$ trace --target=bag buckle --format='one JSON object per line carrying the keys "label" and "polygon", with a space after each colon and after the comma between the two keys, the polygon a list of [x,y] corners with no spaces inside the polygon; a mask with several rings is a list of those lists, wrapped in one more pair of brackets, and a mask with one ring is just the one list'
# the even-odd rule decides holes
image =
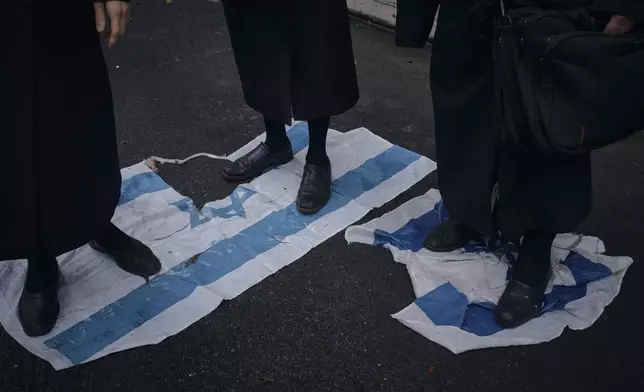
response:
{"label": "bag buckle", "polygon": [[498,23],[500,29],[501,28],[508,28],[512,27],[513,22],[510,16],[508,16],[506,12],[504,0],[499,0],[501,12],[501,17]]}

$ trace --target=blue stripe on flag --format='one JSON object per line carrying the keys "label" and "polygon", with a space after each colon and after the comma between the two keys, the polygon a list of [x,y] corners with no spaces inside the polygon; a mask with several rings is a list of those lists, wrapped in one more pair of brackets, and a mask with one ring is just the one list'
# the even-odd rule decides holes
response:
{"label": "blue stripe on flag", "polygon": [[173,268],[165,274],[154,277],[149,284],[140,287],[91,316],[45,342],[47,346],[61,352],[74,364],[82,363],[91,357],[180,301],[188,297],[198,286],[211,284],[261,254],[279,245],[281,238],[296,234],[318,219],[345,206],[351,201],[381,184],[419,159],[419,155],[397,146],[393,146],[335,181],[335,190],[329,203],[317,215],[305,216],[298,213],[294,203],[282,210],[276,211],[232,237],[216,242],[193,263],[185,262]]}
{"label": "blue stripe on flag", "polygon": [[256,192],[247,188],[243,185],[237,187],[231,194],[229,197],[231,203],[229,206],[217,208],[211,207],[206,207],[202,210],[204,214],[213,218],[217,217],[225,219],[229,219],[235,217],[239,217],[246,218],[246,212],[243,204],[252,196],[256,194]]}
{"label": "blue stripe on flag", "polygon": [[495,305],[488,303],[475,303],[469,304],[468,298],[454,287],[451,283],[447,282],[417,299],[415,303],[436,326],[453,326],[478,336],[489,336],[504,329],[495,322],[494,311]]}
{"label": "blue stripe on flag", "polygon": [[554,286],[551,292],[546,295],[544,307],[540,314],[558,310],[564,310],[569,303],[580,299],[586,296],[588,291],[588,284],[611,276],[613,272],[609,267],[603,264],[593,262],[582,255],[578,253],[572,252],[563,263],[571,272],[575,280],[576,286],[566,286],[558,285]]}
{"label": "blue stripe on flag", "polygon": [[381,246],[388,244],[392,245],[401,250],[409,250],[416,252],[423,248],[424,241],[431,232],[441,223],[447,219],[447,213],[441,199],[431,211],[417,218],[412,219],[402,227],[391,234],[381,229],[374,230],[374,246]]}
{"label": "blue stripe on flag", "polygon": [[210,221],[211,219],[201,214],[201,213],[194,204],[193,200],[189,198],[183,198],[183,199],[170,203],[170,205],[177,207],[181,212],[188,213],[190,217],[190,225],[192,229],[197,227]]}
{"label": "blue stripe on flag", "polygon": [[[374,229],[374,241],[373,245],[378,246],[389,244],[394,246],[401,250],[410,250],[416,253],[424,247],[424,243],[428,235],[440,224],[449,219],[449,214],[444,205],[441,199],[432,210],[417,218],[412,219],[399,229],[392,233],[379,229]],[[466,253],[479,253],[488,252],[497,254],[504,253],[511,262],[514,257],[511,252],[518,252],[518,248],[510,243],[503,243],[497,239],[485,241],[472,241],[462,249]]]}
{"label": "blue stripe on flag", "polygon": [[[416,304],[427,316],[433,323],[439,326],[445,325],[456,326],[467,332],[480,336],[490,336],[504,329],[495,321],[495,305],[490,303],[473,303],[463,307],[461,302],[465,296],[459,292],[450,284],[446,283],[416,300]],[[604,264],[595,263],[578,253],[571,253],[563,263],[571,270],[577,285],[571,286],[555,285],[550,293],[546,294],[540,315],[559,310],[564,310],[569,303],[581,299],[587,295],[588,289],[588,284],[608,277],[613,274],[612,270]]]}
{"label": "blue stripe on flag", "polygon": [[468,298],[454,287],[449,281],[417,299],[415,303],[436,326],[451,326],[459,328],[467,332],[480,336],[489,336],[504,329],[496,323],[494,316],[494,311],[495,305],[488,303],[477,303],[469,304]]}
{"label": "blue stripe on flag", "polygon": [[468,298],[460,292],[449,282],[447,282],[417,299],[415,303],[436,326],[452,326],[460,328],[463,324],[464,316],[468,306]]}
{"label": "blue stripe on flag", "polygon": [[587,284],[588,283],[606,278],[612,275],[613,271],[607,266],[603,264],[594,262],[590,260],[578,253],[571,253],[563,263],[571,272],[577,285]]}
{"label": "blue stripe on flag", "polygon": [[466,310],[462,329],[467,332],[480,336],[490,336],[505,329],[497,323],[495,317],[495,310],[496,306],[494,304],[487,302],[475,303],[469,305]]}
{"label": "blue stripe on flag", "polygon": [[294,154],[296,154],[304,149],[308,146],[309,142],[308,124],[303,122],[294,126],[287,131],[287,133],[291,142]]}
{"label": "blue stripe on flag", "polygon": [[119,206],[130,202],[147,193],[151,193],[163,190],[169,188],[169,185],[159,176],[151,171],[135,175],[134,176],[123,181],[121,185],[121,196],[118,204]]}
{"label": "blue stripe on flag", "polygon": [[550,293],[546,294],[544,301],[544,305],[540,313],[542,315],[549,312],[560,310],[564,310],[569,303],[580,299],[587,295],[587,284],[581,284],[583,285],[572,286],[554,285]]}

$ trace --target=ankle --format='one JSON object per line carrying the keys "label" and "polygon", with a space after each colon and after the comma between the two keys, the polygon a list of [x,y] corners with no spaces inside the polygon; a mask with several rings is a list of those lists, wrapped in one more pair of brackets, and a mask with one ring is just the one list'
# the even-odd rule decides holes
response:
{"label": "ankle", "polygon": [[51,256],[37,256],[32,258],[28,259],[28,265],[24,288],[28,293],[35,293],[55,288],[58,284],[58,276],[59,272],[58,263],[55,257]]}
{"label": "ankle", "polygon": [[328,167],[331,165],[329,157],[325,154],[312,154],[308,153],[306,157],[306,163],[311,165],[318,166]]}
{"label": "ankle", "polygon": [[454,220],[453,223],[457,229],[464,233],[473,234],[471,235],[477,234],[475,230],[473,229],[468,225],[464,223],[457,221]]}
{"label": "ankle", "polygon": [[534,258],[535,257],[541,258],[545,257],[549,259],[553,242],[557,234],[543,230],[532,230],[525,233],[521,244],[520,251],[528,257]]}
{"label": "ankle", "polygon": [[268,138],[265,143],[269,148],[271,152],[275,152],[282,151],[288,148],[291,148],[290,140],[287,137],[282,138]]}
{"label": "ankle", "polygon": [[273,151],[280,151],[288,146],[289,146],[290,142],[286,132],[285,124],[279,121],[264,117],[264,121],[266,133],[266,139],[265,144]]}
{"label": "ankle", "polygon": [[442,223],[456,232],[460,237],[464,238],[468,238],[471,240],[476,240],[482,236],[468,225],[452,219],[450,218]]}
{"label": "ankle", "polygon": [[126,234],[117,227],[114,224],[110,223],[107,228],[96,237],[94,241],[103,248],[110,250],[117,249],[121,249],[130,245],[132,241],[132,238]]}
{"label": "ankle", "polygon": [[520,249],[517,264],[513,272],[513,278],[529,286],[534,287],[542,285],[549,275],[551,268],[551,248],[556,234],[545,231],[536,230],[525,233]]}

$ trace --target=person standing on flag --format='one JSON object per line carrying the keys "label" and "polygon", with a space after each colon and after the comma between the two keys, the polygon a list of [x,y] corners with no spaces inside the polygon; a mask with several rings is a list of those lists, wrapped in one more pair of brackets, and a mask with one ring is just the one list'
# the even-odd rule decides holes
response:
{"label": "person standing on flag", "polygon": [[285,124],[290,124],[292,119],[307,121],[309,126],[309,147],[300,188],[297,197],[297,209],[304,214],[314,214],[326,205],[331,195],[331,165],[326,152],[326,138],[331,116],[341,114],[354,106],[359,98],[358,87],[346,0],[224,0],[223,4],[231,40],[246,102],[251,107],[263,115],[267,140],[249,153],[222,170],[223,177],[230,181],[245,181],[292,160],[293,152],[285,130]]}
{"label": "person standing on flag", "polygon": [[6,38],[0,69],[0,100],[2,104],[2,141],[0,145],[0,163],[3,183],[0,189],[0,260],[27,259],[27,271],[23,292],[18,305],[18,317],[26,336],[40,336],[48,334],[55,326],[60,310],[58,290],[60,272],[56,257],[89,243],[95,251],[106,254],[122,269],[133,274],[146,277],[156,274],[162,268],[159,259],[142,243],[128,236],[111,223],[120,195],[121,181],[110,83],[103,55],[99,33],[110,31],[107,40],[110,47],[124,34],[129,20],[129,2],[112,0],[92,4],[91,0],[64,2],[52,0],[4,0],[0,5],[0,13],[5,20],[0,26],[0,35]]}
{"label": "person standing on flag", "polygon": [[[496,317],[499,324],[507,328],[517,327],[537,316],[541,310],[551,271],[550,258],[552,244],[557,234],[576,230],[591,210],[591,153],[557,156],[526,154],[503,142],[499,136],[499,126],[496,117],[499,112],[495,94],[493,44],[494,28],[502,13],[502,4],[506,11],[527,7],[535,11],[587,16],[595,25],[598,31],[611,36],[620,36],[644,25],[644,2],[635,0],[450,0],[441,2],[439,19],[433,43],[430,81],[434,110],[439,186],[450,219],[438,226],[426,239],[425,246],[433,252],[449,252],[462,248],[472,240],[500,235],[505,239],[520,243],[519,258],[512,270],[512,276],[496,307]],[[418,26],[428,26],[431,16],[412,0],[400,0],[402,5],[418,7],[416,13],[408,9],[399,19],[400,23],[410,23],[407,28],[420,31]],[[560,24],[547,22],[545,27],[548,34],[557,34]],[[416,23],[414,15],[423,15],[426,23]],[[567,28],[573,19],[560,18]]]}

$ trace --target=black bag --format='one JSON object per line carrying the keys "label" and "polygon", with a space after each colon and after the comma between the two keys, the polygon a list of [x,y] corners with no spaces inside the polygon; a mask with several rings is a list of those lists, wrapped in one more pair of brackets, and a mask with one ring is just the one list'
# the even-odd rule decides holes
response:
{"label": "black bag", "polygon": [[550,154],[578,154],[610,145],[644,129],[644,33],[640,31],[613,38],[602,33],[603,25],[584,10],[558,11],[533,8],[520,8],[506,13],[501,0],[503,17],[498,21],[494,42],[495,82],[503,139],[521,149]]}

